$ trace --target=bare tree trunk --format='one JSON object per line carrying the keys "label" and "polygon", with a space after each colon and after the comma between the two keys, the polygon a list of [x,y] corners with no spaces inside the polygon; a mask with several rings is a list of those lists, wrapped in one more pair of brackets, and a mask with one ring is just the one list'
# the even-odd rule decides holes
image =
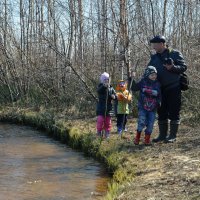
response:
{"label": "bare tree trunk", "polygon": [[106,41],[107,40],[106,37],[107,21],[107,0],[102,0],[102,9],[101,14],[102,12],[101,26],[102,24],[101,28],[102,30],[101,45],[101,57],[102,65],[104,69],[104,71],[107,71],[108,70],[107,63],[107,56],[106,54],[107,50],[106,46],[107,48]]}
{"label": "bare tree trunk", "polygon": [[[11,101],[13,102],[14,100],[14,96],[11,86],[9,79],[8,70],[7,63],[6,64],[5,69],[4,68],[4,67],[0,65],[0,69],[1,73],[2,74],[4,78],[3,79],[7,88],[8,88],[9,93]],[[2,39],[1,37],[0,46],[0,52],[2,52],[5,56],[6,58],[6,62],[9,61],[7,60],[7,56],[5,55],[5,51],[4,47],[2,43]]]}
{"label": "bare tree trunk", "polygon": [[83,64],[83,21],[82,0],[78,0],[78,17],[79,21],[78,19],[79,25],[78,24],[79,28],[79,32],[78,47],[78,65],[79,65],[81,70],[81,74],[84,75]]}
{"label": "bare tree trunk", "polygon": [[74,61],[77,61],[77,39],[78,35],[77,37],[78,33],[78,23],[76,22],[78,22],[76,9],[77,5],[77,0],[74,0],[74,8],[75,12],[73,13],[75,13],[74,18],[74,23],[75,21],[74,26]]}
{"label": "bare tree trunk", "polygon": [[70,25],[69,23],[70,30],[70,34],[68,48],[67,59],[71,61],[72,49],[74,35],[75,17],[74,2],[74,0],[69,0],[70,17]]}
{"label": "bare tree trunk", "polygon": [[162,30],[162,35],[165,35],[165,31],[166,19],[166,14],[167,4],[168,0],[165,0],[164,3],[163,17],[163,21]]}
{"label": "bare tree trunk", "polygon": [[[91,27],[92,26],[91,28],[92,30],[92,62],[94,65],[95,61],[95,32],[94,27],[94,23],[92,20],[91,24],[92,23]],[[90,6],[90,18],[92,18],[93,14],[93,5],[91,1]]]}
{"label": "bare tree trunk", "polygon": [[124,69],[125,67],[127,71],[127,77],[129,77],[130,69],[130,58],[129,41],[128,30],[127,21],[126,4],[126,0],[120,0],[120,45],[121,63],[121,67],[122,69],[121,74],[121,78],[124,79]]}
{"label": "bare tree trunk", "polygon": [[184,38],[183,40],[184,36],[184,32],[185,18],[184,20],[185,16],[186,2],[187,1],[183,0],[183,8],[182,15],[181,19],[182,17],[181,22],[181,49],[179,50],[183,51],[183,44],[184,40],[183,42]]}
{"label": "bare tree trunk", "polygon": [[8,21],[7,17],[8,13],[7,12],[7,0],[5,0],[4,3],[4,20],[5,18],[4,23],[4,48],[7,49],[7,22],[8,24],[7,19]]}
{"label": "bare tree trunk", "polygon": [[152,0],[150,0],[151,10],[152,26],[153,35],[155,35],[155,26],[154,13],[154,9],[153,5]]}
{"label": "bare tree trunk", "polygon": [[3,54],[6,61],[5,67],[1,66],[6,69],[5,70],[1,70],[4,76],[4,79],[9,92],[11,101],[13,102],[14,100],[14,96],[11,86],[9,79],[9,70],[8,68],[9,64],[9,60],[7,54],[7,35],[8,29],[7,31],[8,21],[8,13],[7,0],[5,0],[4,3],[4,20],[3,41],[1,37],[0,47],[1,52],[2,50],[2,54]]}
{"label": "bare tree trunk", "polygon": [[98,49],[99,49],[101,50],[97,52],[101,55],[97,57],[100,57],[101,58],[99,64],[100,62],[100,69],[101,71],[104,70],[103,63],[103,58],[102,54],[103,56],[102,50],[103,52],[102,47],[102,34],[101,19],[101,10],[100,6],[101,2],[100,0],[97,0],[97,12],[98,18],[97,16],[98,20],[97,19],[98,26],[97,24],[98,28],[97,37],[98,38],[97,45]]}

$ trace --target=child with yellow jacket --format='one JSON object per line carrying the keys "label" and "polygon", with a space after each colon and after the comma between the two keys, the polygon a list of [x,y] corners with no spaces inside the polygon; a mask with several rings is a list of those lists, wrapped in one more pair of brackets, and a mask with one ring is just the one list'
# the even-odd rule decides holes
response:
{"label": "child with yellow jacket", "polygon": [[116,90],[117,94],[117,131],[120,136],[122,134],[123,130],[126,131],[127,116],[129,113],[129,104],[132,98],[132,96],[127,89],[127,85],[126,81],[120,80],[119,80],[117,84]]}

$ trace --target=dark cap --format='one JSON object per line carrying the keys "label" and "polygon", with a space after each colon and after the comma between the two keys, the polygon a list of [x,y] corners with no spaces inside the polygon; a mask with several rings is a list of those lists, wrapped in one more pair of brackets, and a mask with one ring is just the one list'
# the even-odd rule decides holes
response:
{"label": "dark cap", "polygon": [[150,40],[150,43],[165,43],[166,41],[164,36],[156,35],[158,36],[156,36]]}

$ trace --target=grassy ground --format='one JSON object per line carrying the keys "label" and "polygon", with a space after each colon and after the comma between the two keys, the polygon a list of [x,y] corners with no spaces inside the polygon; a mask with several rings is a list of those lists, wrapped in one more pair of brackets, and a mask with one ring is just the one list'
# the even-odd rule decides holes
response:
{"label": "grassy ground", "polygon": [[[104,143],[116,152],[121,155],[121,160],[120,164],[124,170],[126,169],[127,180],[122,185],[117,192],[117,197],[113,198],[116,200],[134,200],[132,199],[141,200],[200,200],[200,131],[199,126],[187,126],[183,124],[181,125],[176,143],[170,144],[161,143],[157,144],[153,144],[150,146],[145,146],[142,140],[139,146],[133,145],[133,139],[136,127],[136,119],[129,119],[128,124],[128,128],[129,132],[124,135],[132,139],[130,142],[125,139],[119,139],[114,126],[111,136],[110,141]],[[95,120],[88,122],[91,126],[89,131],[95,132],[94,128],[95,126]],[[158,130],[157,124],[155,124],[154,131],[152,137],[156,137]],[[120,176],[116,172],[117,179],[121,184],[124,180],[120,180]],[[113,121],[113,125],[115,125],[115,121]]]}
{"label": "grassy ground", "polygon": [[[65,120],[65,116],[56,114],[51,111],[40,110],[36,112],[32,110],[25,109],[25,110],[14,108],[6,108],[0,112],[1,120],[12,120],[33,125],[46,130],[49,134],[53,134],[53,136],[58,137],[64,142],[68,143],[72,148],[79,148],[87,154],[96,158],[104,162],[106,166],[113,176],[112,182],[109,184],[108,193],[103,198],[107,200],[115,199],[116,200],[162,200],[200,200],[200,127],[192,127],[182,124],[179,132],[177,142],[173,144],[166,144],[162,143],[149,146],[144,146],[142,142],[137,146],[133,144],[133,139],[136,127],[136,119],[128,119],[128,132],[124,135],[132,140],[128,141],[124,138],[122,139],[117,135],[115,125],[115,119],[113,119],[113,127],[110,139],[108,140],[96,138],[95,133],[96,118],[91,119]],[[155,137],[158,131],[157,125],[155,125],[154,133],[151,137]]]}

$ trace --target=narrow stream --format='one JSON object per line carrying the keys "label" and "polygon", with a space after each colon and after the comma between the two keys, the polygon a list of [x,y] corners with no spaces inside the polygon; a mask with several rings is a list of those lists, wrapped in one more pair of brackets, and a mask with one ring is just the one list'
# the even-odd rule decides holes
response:
{"label": "narrow stream", "polygon": [[4,124],[0,123],[0,200],[78,200],[99,199],[98,195],[90,195],[93,193],[103,195],[107,189],[107,184],[110,178],[101,164],[92,159],[85,157],[82,153],[74,151],[65,145],[58,142],[31,128],[8,124]]}

